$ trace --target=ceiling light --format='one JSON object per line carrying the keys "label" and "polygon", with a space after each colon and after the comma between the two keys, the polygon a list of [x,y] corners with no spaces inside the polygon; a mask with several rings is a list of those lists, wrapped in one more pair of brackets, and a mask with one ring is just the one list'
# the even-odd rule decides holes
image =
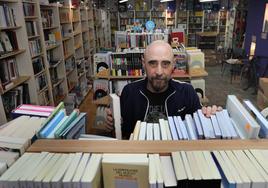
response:
{"label": "ceiling light", "polygon": [[160,0],[160,2],[166,2],[173,1],[175,0]]}
{"label": "ceiling light", "polygon": [[127,0],[120,0],[119,3],[123,3],[129,1]]}
{"label": "ceiling light", "polygon": [[219,0],[200,0],[198,1],[202,3],[203,2],[208,2],[217,1]]}

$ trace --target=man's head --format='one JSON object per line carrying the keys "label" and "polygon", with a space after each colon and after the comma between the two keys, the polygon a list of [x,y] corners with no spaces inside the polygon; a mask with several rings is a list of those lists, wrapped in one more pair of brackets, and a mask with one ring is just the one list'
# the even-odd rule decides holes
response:
{"label": "man's head", "polygon": [[144,53],[143,67],[144,67],[148,80],[147,87],[148,90],[152,92],[157,93],[165,91],[168,87],[168,83],[171,78],[171,75],[174,68],[174,57],[173,52],[171,46],[167,43],[161,40],[157,40],[157,41],[152,42],[146,49]]}

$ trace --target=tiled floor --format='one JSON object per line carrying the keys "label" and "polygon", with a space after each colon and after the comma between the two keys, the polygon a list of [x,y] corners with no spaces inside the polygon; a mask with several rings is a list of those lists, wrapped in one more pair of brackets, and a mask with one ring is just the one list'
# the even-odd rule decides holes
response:
{"label": "tiled floor", "polygon": [[240,84],[240,76],[237,76],[235,80],[234,79],[231,85],[230,80],[230,76],[231,76],[229,67],[226,67],[225,71],[223,76],[221,76],[221,64],[217,64],[215,63],[213,64],[207,65],[205,69],[208,73],[208,75],[205,79],[206,89],[206,95],[209,100],[209,105],[214,105],[212,104],[219,105],[225,107],[227,96],[227,95],[231,94],[235,95],[240,99],[250,99],[256,106],[256,95],[253,94],[254,90],[253,88],[250,88],[246,91],[243,90],[241,85]]}

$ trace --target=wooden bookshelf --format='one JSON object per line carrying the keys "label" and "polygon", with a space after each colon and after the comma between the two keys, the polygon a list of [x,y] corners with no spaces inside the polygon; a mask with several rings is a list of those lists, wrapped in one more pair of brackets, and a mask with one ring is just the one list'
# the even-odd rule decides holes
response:
{"label": "wooden bookshelf", "polygon": [[1,55],[0,56],[0,60],[8,58],[21,54],[25,52],[25,49],[21,49],[19,50],[14,51]]}
{"label": "wooden bookshelf", "polygon": [[208,151],[217,150],[224,150],[247,149],[268,149],[268,139],[244,140],[212,140],[182,141],[139,141],[117,140],[97,141],[75,140],[54,140],[44,139],[42,140],[38,140],[29,147],[28,152],[40,152],[44,151],[49,152],[63,153],[74,152],[80,152],[103,153],[152,153],[169,154],[175,151],[204,150]]}
{"label": "wooden bookshelf", "polygon": [[30,76],[19,76],[21,77],[16,78],[18,79],[12,80],[13,85],[9,88],[5,90],[4,90],[0,93],[1,95],[4,94],[20,85],[25,82],[29,80],[30,78]]}
{"label": "wooden bookshelf", "polygon": [[15,30],[19,29],[23,26],[15,26],[13,27],[0,27],[0,31],[2,31]]}

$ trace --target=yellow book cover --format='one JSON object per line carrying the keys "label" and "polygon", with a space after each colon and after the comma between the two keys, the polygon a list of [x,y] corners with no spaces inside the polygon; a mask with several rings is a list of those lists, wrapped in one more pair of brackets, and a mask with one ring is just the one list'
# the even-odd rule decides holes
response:
{"label": "yellow book cover", "polygon": [[148,162],[148,158],[146,158],[141,160],[137,159],[137,162],[134,162],[134,160],[129,161],[121,162],[115,160],[103,159],[102,166],[104,181],[104,188],[148,188],[149,182],[148,176],[149,172]]}

